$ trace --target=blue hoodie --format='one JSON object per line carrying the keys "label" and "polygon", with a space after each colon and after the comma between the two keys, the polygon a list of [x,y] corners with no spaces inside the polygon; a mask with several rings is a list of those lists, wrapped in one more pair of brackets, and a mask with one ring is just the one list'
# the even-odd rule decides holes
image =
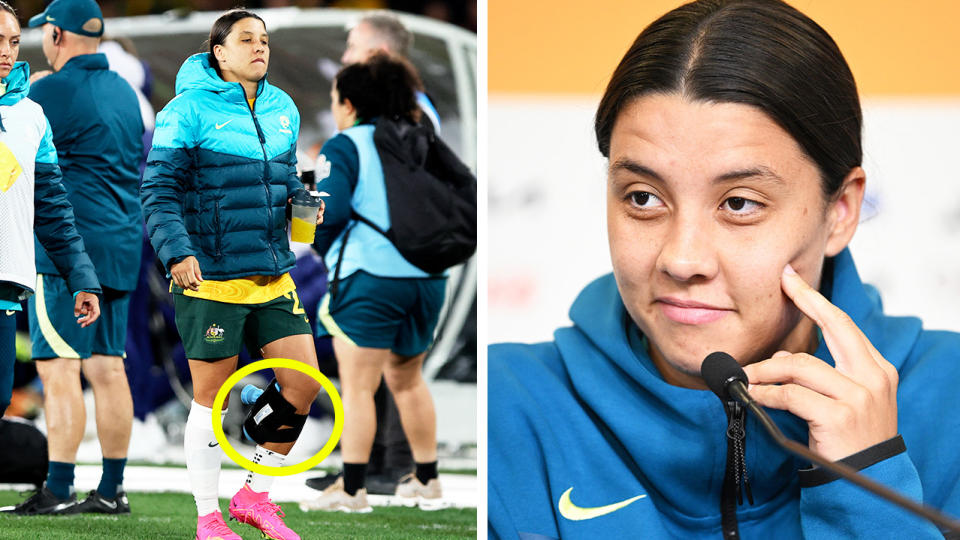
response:
{"label": "blue hoodie", "polygon": [[[626,312],[611,274],[586,286],[569,312],[575,326],[556,330],[554,342],[530,345],[506,344],[489,347],[488,431],[489,435],[489,525],[492,538],[720,538],[723,534],[721,503],[728,456],[727,421],[723,405],[711,391],[681,388],[666,383],[652,364],[641,337]],[[900,374],[898,393],[899,428],[907,450],[897,449],[898,438],[877,446],[881,453],[858,463],[863,473],[901,493],[957,516],[960,512],[960,418],[954,413],[960,406],[959,334],[923,330],[919,319],[884,316],[877,291],[862,284],[847,249],[828,264],[823,289],[834,304],[846,312]],[[808,465],[781,450],[750,415],[746,418],[745,461],[755,504],[731,505],[741,538],[942,538],[934,526],[842,480],[816,480],[819,470],[797,473]],[[806,422],[784,411],[769,411],[787,437],[806,443]],[[834,364],[822,339],[815,356]],[[588,510],[620,502],[627,503],[616,509]]]}
{"label": "blue hoodie", "polygon": [[159,258],[169,272],[171,265],[190,255],[197,257],[204,278],[222,280],[254,275],[282,275],[295,265],[295,255],[289,250],[285,211],[287,200],[302,184],[296,174],[296,143],[300,122],[299,112],[289,96],[263,79],[259,82],[254,109],[249,108],[242,85],[223,81],[209,63],[209,54],[201,53],[187,58],[176,77],[176,95],[159,114],[140,192],[142,206],[148,233]]}

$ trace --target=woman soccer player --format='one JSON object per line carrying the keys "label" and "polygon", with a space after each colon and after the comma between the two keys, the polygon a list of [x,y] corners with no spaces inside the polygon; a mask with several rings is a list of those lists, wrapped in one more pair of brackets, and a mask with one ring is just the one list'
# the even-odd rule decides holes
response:
{"label": "woman soccer player", "polygon": [[598,107],[594,126],[600,152],[608,159],[606,190],[607,227],[613,272],[586,286],[571,308],[572,327],[559,329],[549,343],[493,345],[489,350],[489,525],[493,538],[940,538],[937,527],[781,450],[737,402],[720,402],[700,377],[701,362],[713,351],[726,351],[745,366],[753,398],[768,408],[782,431],[830,460],[840,460],[906,495],[953,514],[960,512],[959,422],[957,418],[960,334],[923,330],[919,319],[885,316],[876,291],[860,281],[848,244],[857,228],[866,179],[861,164],[861,109],[852,73],[832,38],[815,22],[780,0],[701,0],[674,9],[642,31],[616,68]]}
{"label": "woman soccer player", "polygon": [[[256,14],[240,9],[226,12],[212,25],[208,52],[189,57],[179,71],[176,84],[177,95],[159,115],[141,191],[142,204],[152,244],[172,278],[176,320],[190,365],[194,394],[184,440],[187,466],[198,511],[197,538],[240,538],[225,525],[217,501],[221,452],[211,427],[212,405],[217,391],[236,368],[241,342],[246,342],[249,351],[269,357],[294,359],[318,367],[310,328],[289,273],[296,260],[287,243],[285,206],[295,191],[302,188],[294,167],[300,114],[289,96],[266,81],[270,47],[264,22]],[[231,517],[260,529],[268,538],[285,539],[300,538],[282,522],[280,507],[270,502],[268,491],[274,477],[252,473],[230,503]],[[275,372],[281,389],[279,398],[297,410],[289,425],[297,430],[321,386],[301,373],[282,369]],[[258,445],[253,462],[280,467],[293,442]]]}

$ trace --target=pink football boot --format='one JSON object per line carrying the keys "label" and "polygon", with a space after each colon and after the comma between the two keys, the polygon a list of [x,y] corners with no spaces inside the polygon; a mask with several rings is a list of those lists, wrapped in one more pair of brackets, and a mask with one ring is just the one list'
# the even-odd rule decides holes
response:
{"label": "pink football boot", "polygon": [[284,514],[279,505],[272,503],[269,498],[268,493],[259,493],[250,489],[248,485],[244,485],[231,500],[229,506],[229,512],[232,518],[242,523],[248,524],[260,530],[265,537],[277,540],[300,540],[300,536],[285,525],[281,518]]}
{"label": "pink football boot", "polygon": [[196,540],[242,540],[242,538],[231,530],[224,521],[221,512],[218,510],[203,516],[198,517]]}

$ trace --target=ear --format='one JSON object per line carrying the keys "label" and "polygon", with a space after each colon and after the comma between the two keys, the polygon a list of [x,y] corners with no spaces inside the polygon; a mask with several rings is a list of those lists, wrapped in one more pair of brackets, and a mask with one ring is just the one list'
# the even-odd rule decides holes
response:
{"label": "ear", "polygon": [[827,212],[827,218],[831,228],[826,244],[825,255],[829,257],[837,255],[849,244],[858,225],[861,207],[864,195],[866,178],[864,170],[860,167],[854,167],[844,179],[840,191],[830,203]]}
{"label": "ear", "polygon": [[214,55],[217,61],[221,62],[225,61],[222,45],[214,45],[213,50]]}

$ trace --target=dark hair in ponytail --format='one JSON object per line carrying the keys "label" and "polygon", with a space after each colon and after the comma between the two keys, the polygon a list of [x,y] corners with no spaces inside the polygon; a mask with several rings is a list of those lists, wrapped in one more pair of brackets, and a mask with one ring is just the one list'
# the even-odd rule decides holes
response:
{"label": "dark hair in ponytail", "polygon": [[367,62],[348,65],[340,70],[335,79],[335,83],[341,104],[348,98],[356,110],[358,120],[369,121],[377,117],[403,118],[413,123],[419,122],[421,112],[417,102],[416,92],[423,88],[415,69],[405,59],[383,53],[373,55]]}
{"label": "dark hair in ponytail", "polygon": [[234,24],[239,21],[246,18],[253,18],[258,20],[266,26],[262,18],[256,14],[243,8],[237,8],[225,12],[216,20],[209,34],[208,43],[209,64],[214,68],[218,75],[222,78],[218,62],[214,53],[214,47],[217,45],[223,45],[231,31]]}

